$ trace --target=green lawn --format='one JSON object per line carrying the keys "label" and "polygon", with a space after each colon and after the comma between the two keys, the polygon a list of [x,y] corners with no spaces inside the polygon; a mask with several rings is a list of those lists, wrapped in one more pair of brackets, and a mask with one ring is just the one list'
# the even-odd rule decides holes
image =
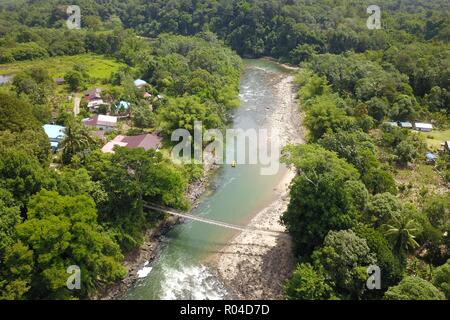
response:
{"label": "green lawn", "polygon": [[4,64],[0,66],[0,74],[13,74],[23,70],[29,69],[32,66],[42,67],[48,70],[51,77],[55,78],[58,77],[62,77],[68,71],[72,69],[75,64],[80,64],[85,66],[89,73],[91,78],[108,79],[112,73],[118,70],[122,66],[126,65],[114,59],[100,55],[90,54],[80,54],[82,55],[53,57],[41,60],[25,61],[17,62],[9,64]]}
{"label": "green lawn", "polygon": [[434,130],[430,132],[420,132],[420,133],[425,139],[429,148],[433,150],[437,150],[439,149],[442,142],[450,140],[450,129],[445,129],[447,130]]}

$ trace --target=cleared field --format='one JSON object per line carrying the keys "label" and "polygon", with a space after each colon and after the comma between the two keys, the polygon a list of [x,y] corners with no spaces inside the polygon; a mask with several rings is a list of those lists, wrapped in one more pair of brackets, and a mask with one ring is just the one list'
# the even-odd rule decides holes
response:
{"label": "cleared field", "polygon": [[428,133],[422,132],[420,133],[426,140],[428,147],[433,150],[437,150],[439,149],[442,142],[450,140],[450,129],[445,129],[447,130],[434,130],[431,132],[426,132]]}
{"label": "cleared field", "polygon": [[0,65],[0,75],[13,74],[28,69],[33,66],[42,67],[48,70],[51,77],[55,78],[58,77],[62,77],[67,72],[72,69],[75,64],[80,64],[86,67],[91,78],[108,79],[113,72],[117,71],[121,67],[126,65],[114,59],[100,55],[90,54],[83,54],[81,55],[54,57],[40,60],[24,61]]}
{"label": "cleared field", "polygon": [[400,196],[418,205],[422,203],[425,197],[431,194],[443,194],[448,192],[448,185],[444,182],[442,178],[435,169],[434,166],[419,162],[411,169],[398,169],[395,175],[395,179],[398,185],[406,187],[407,188],[400,188]]}

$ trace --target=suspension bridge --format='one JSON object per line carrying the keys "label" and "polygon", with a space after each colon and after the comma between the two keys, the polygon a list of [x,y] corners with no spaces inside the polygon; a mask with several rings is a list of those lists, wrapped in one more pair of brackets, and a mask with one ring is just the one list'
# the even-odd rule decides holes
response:
{"label": "suspension bridge", "polygon": [[176,211],[172,209],[149,203],[145,203],[144,208],[161,212],[182,218],[196,221],[208,224],[241,231],[249,231],[273,236],[277,237],[282,236],[287,236],[287,232],[257,228],[249,226],[243,226],[230,223],[226,222],[198,216],[187,213],[183,213]]}

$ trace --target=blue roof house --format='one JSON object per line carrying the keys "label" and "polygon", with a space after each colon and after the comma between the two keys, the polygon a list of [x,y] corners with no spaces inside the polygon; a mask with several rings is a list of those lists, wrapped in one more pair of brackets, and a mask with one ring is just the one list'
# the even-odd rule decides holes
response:
{"label": "blue roof house", "polygon": [[43,126],[45,132],[49,138],[52,150],[55,151],[58,149],[59,145],[60,142],[64,139],[65,135],[64,131],[65,127],[57,125],[55,125],[47,124]]}
{"label": "blue roof house", "polygon": [[434,163],[436,161],[437,157],[436,155],[431,152],[427,152],[426,154],[426,158],[427,162],[432,163]]}
{"label": "blue roof house", "polygon": [[121,100],[118,104],[115,105],[117,110],[125,110],[125,111],[129,109],[131,105],[131,103],[126,101]]}

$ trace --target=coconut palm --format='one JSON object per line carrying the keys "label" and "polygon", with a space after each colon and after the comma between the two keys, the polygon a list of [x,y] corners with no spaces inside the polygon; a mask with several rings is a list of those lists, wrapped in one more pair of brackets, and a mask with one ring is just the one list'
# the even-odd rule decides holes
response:
{"label": "coconut palm", "polygon": [[389,223],[384,225],[385,232],[384,232],[388,239],[390,239],[393,249],[398,255],[402,257],[406,257],[406,254],[411,250],[420,246],[415,239],[415,237],[419,231],[417,223],[413,218],[408,215],[404,213],[399,213],[393,215]]}
{"label": "coconut palm", "polygon": [[66,137],[61,141],[62,156],[62,160],[65,164],[69,163],[74,155],[78,155],[82,160],[88,152],[92,150],[96,143],[93,133],[85,126],[73,119],[69,120],[64,132]]}

